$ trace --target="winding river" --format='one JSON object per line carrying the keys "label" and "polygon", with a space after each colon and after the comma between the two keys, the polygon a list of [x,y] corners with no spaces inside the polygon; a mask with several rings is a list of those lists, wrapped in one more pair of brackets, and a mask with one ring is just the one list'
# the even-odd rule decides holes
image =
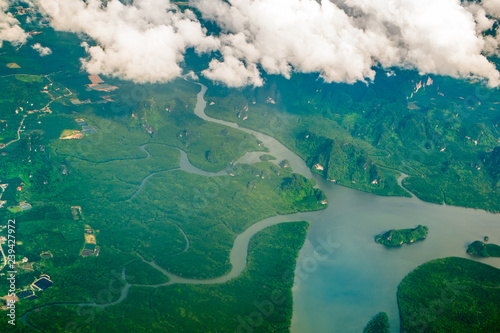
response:
{"label": "winding river", "polygon": [[[412,193],[412,198],[377,196],[336,185],[312,174],[302,159],[272,137],[246,128],[241,128],[237,124],[209,117],[204,112],[206,104],[203,98],[206,88],[202,85],[194,112],[202,119],[232,127],[254,135],[270,150],[269,154],[277,157],[277,161],[287,159],[295,172],[316,180],[317,186],[323,190],[329,199],[329,206],[326,210],[273,217],[259,222],[237,237],[231,256],[234,271],[241,271],[241,264],[246,265],[246,247],[251,236],[266,226],[288,221],[309,220],[311,224],[305,244],[298,258],[293,291],[294,303],[291,333],[313,332],[317,333],[346,332],[361,332],[368,321],[378,312],[386,311],[391,319],[391,332],[399,332],[399,315],[396,297],[397,286],[404,277],[419,265],[434,259],[451,256],[470,258],[465,251],[468,244],[487,235],[492,243],[500,243],[500,216],[480,210],[426,203],[418,199]],[[419,224],[427,225],[430,230],[427,240],[395,249],[389,249],[374,242],[374,236],[389,229],[414,227]],[[500,268],[500,258],[475,259],[491,265]],[[399,185],[407,175],[403,174],[398,179]],[[240,240],[245,243],[244,251],[239,244]],[[244,259],[235,260],[239,256]]]}
{"label": "winding river", "polygon": [[[315,177],[318,187],[324,191],[330,203],[326,210],[271,217],[258,222],[236,237],[230,256],[232,270],[224,276],[202,280],[184,278],[174,275],[153,262],[146,262],[169,277],[169,281],[163,284],[142,286],[153,288],[173,284],[214,284],[226,282],[240,275],[246,266],[248,246],[251,237],[265,228],[279,223],[303,220],[310,220],[311,224],[305,244],[298,258],[293,289],[294,305],[292,323],[292,333],[310,332],[321,333],[341,332],[361,332],[366,323],[379,311],[387,312],[391,321],[392,332],[399,332],[399,317],[396,299],[397,286],[404,276],[419,265],[433,259],[450,256],[468,257],[465,252],[467,244],[488,235],[492,243],[500,243],[499,216],[478,210],[425,203],[416,198],[381,197],[339,186],[313,175],[302,159],[272,137],[246,128],[241,128],[237,124],[212,118],[206,115],[204,95],[207,88],[200,84],[201,90],[197,97],[195,112],[202,119],[235,128],[256,136],[269,149],[269,153],[277,158],[277,162],[287,158],[294,171],[310,178]],[[425,241],[395,249],[388,249],[374,242],[374,235],[392,228],[407,228],[422,224],[429,226],[429,235]],[[181,150],[180,170],[207,176],[218,176],[227,174],[230,168],[214,174],[193,167],[184,151]],[[117,304],[126,298],[132,284],[126,283],[118,300],[107,304],[84,303],[70,305],[105,307]],[[246,154],[234,163],[255,163],[263,152]],[[500,258],[489,258],[481,260],[500,269]],[[138,189],[129,200],[137,196],[154,173],[144,178]],[[189,240],[183,232],[187,243],[185,251],[189,248]],[[151,156],[144,144],[141,149]],[[122,274],[124,278],[127,271],[125,267]],[[405,175],[398,179],[400,185]],[[27,313],[22,317],[26,322]]]}

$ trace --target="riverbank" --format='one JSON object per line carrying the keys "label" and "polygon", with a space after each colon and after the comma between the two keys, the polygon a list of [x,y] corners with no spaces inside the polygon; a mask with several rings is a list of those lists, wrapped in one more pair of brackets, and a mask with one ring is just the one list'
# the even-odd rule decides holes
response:
{"label": "riverbank", "polygon": [[[320,211],[277,216],[259,222],[246,229],[234,241],[230,256],[231,269],[228,274],[212,279],[199,280],[182,278],[164,270],[171,280],[165,284],[154,286],[139,286],[125,285],[121,290],[119,299],[99,306],[88,303],[71,305],[85,307],[106,307],[113,310],[113,305],[127,306],[129,291],[134,293],[134,297],[149,295],[152,289],[164,290],[160,286],[171,292],[171,284],[180,290],[195,294],[201,292],[201,285],[213,284],[212,288],[221,287],[230,281],[232,277],[239,277],[247,264],[248,242],[252,235],[266,228],[266,222],[271,225],[300,220],[310,220],[311,224],[304,247],[300,252],[296,267],[293,292],[294,302],[292,324],[292,332],[330,332],[334,328],[339,331],[360,331],[373,315],[381,311],[388,312],[392,327],[399,327],[396,299],[396,287],[403,277],[419,264],[442,255],[459,252],[464,255],[463,240],[475,237],[475,232],[490,235],[493,242],[500,234],[493,232],[496,220],[492,214],[446,206],[433,205],[409,198],[380,197],[339,186],[313,175],[301,159],[271,137],[249,130],[271,150],[267,153],[277,157],[277,162],[287,158],[294,171],[315,178],[317,187],[324,190],[331,203],[328,209]],[[384,229],[408,227],[424,223],[434,230],[425,243],[413,244],[411,253],[405,249],[387,250],[373,243],[373,235]],[[203,101],[203,89],[198,95],[198,101]],[[137,291],[143,288],[150,291]],[[184,308],[193,305],[185,304]],[[469,221],[475,222],[473,227]],[[173,310],[164,308],[166,312]]]}
{"label": "riverbank", "polygon": [[[274,166],[270,163],[261,162],[259,156],[266,152],[255,152],[247,153],[231,163],[230,167],[218,172],[211,172],[202,170],[192,165],[185,151],[177,148],[180,153],[180,157],[176,157],[171,146],[164,147],[173,161],[178,160],[179,168],[170,163],[162,168],[152,162],[158,159],[158,154],[165,155],[160,149],[158,143],[142,144],[139,149],[145,156],[138,154],[134,157],[126,158],[103,159],[95,162],[86,161],[81,163],[92,165],[94,170],[111,167],[119,171],[123,165],[147,165],[150,172],[142,178],[143,170],[128,181],[129,187],[135,188],[128,199],[115,200],[116,204],[122,202],[140,207],[144,207],[151,195],[155,193],[154,188],[160,186],[166,175],[170,175],[167,184],[185,183],[180,179],[185,179],[198,184],[212,178],[223,179],[218,191],[231,191],[233,187],[240,192],[245,191],[239,186],[234,187],[234,183],[246,184],[250,180],[254,185],[250,190],[256,191],[255,172],[259,172],[259,187],[268,202],[272,199],[279,207],[273,207],[269,214],[273,216],[277,212],[290,212],[297,211],[297,207],[288,207],[287,195],[288,189],[280,189],[279,191],[283,197],[277,197],[273,189],[279,189],[278,185],[291,175],[288,171]],[[133,300],[138,289],[171,290],[170,285],[194,286],[207,285],[225,285],[243,277],[246,269],[250,267],[249,244],[255,235],[268,232],[268,228],[279,224],[279,229],[291,231],[285,224],[295,225],[294,214],[289,215],[278,215],[253,224],[237,234],[229,253],[229,261],[224,267],[230,266],[228,273],[214,278],[190,278],[177,275],[163,267],[173,268],[167,264],[144,259],[149,266],[167,277],[168,281],[151,285],[133,282],[133,276],[128,275],[125,267],[122,272],[122,278],[125,282],[121,287],[117,298],[108,302],[97,302],[77,303],[65,302],[53,303],[33,308],[22,316],[25,323],[32,320],[38,327],[39,312],[51,311],[56,306],[59,312],[62,307],[70,308],[75,307],[82,308],[113,309]],[[295,254],[286,265],[287,273],[290,277],[287,281],[271,280],[275,278],[269,270],[259,273],[267,278],[275,287],[279,287],[289,295],[287,304],[281,313],[286,313],[283,323],[290,322],[292,310],[292,299],[291,288],[293,283],[292,274],[298,252],[301,248],[294,245]],[[192,224],[182,224],[177,226],[186,243],[184,247],[169,257],[175,257],[186,266],[186,261],[179,257],[192,256],[192,245],[196,254],[200,245],[200,233],[194,233]],[[131,170],[124,172],[114,173],[114,177],[126,180]],[[307,228],[294,236],[303,244]],[[281,256],[276,256],[265,260],[274,260],[279,257],[288,256],[292,253],[288,251]],[[294,244],[280,244],[283,251],[288,246]],[[322,209],[327,207],[326,203],[316,205]],[[302,185],[307,185],[312,188],[312,184],[304,180]],[[204,177],[187,177],[186,173]],[[279,237],[292,237],[289,233]],[[198,100],[203,100],[203,95],[198,95]],[[142,191],[147,188],[148,193],[144,195]],[[197,289],[198,293],[209,289]],[[252,167],[247,164],[260,163]],[[271,142],[273,138],[263,138]],[[255,289],[248,286],[240,288]],[[243,224],[246,219],[240,218]],[[236,225],[231,228],[237,231]],[[193,244],[190,238],[195,238]],[[271,188],[266,190],[266,185]],[[251,284],[256,282],[246,281]],[[278,265],[276,263],[268,267]],[[280,261],[281,266],[285,264]],[[215,247],[209,250],[214,251]]]}
{"label": "riverbank", "polygon": [[[472,258],[465,252],[466,246],[471,240],[489,235],[491,243],[500,241],[500,229],[498,225],[498,215],[474,209],[432,204],[416,199],[397,197],[382,197],[336,185],[318,178],[316,180],[319,187],[323,189],[331,204],[327,210],[306,215],[311,224],[306,242],[297,262],[296,279],[294,286],[294,310],[291,333],[304,333],[312,330],[319,333],[330,333],[333,327],[337,332],[361,332],[368,321],[379,312],[386,312],[389,316],[392,333],[398,333],[400,325],[396,294],[398,285],[407,274],[420,265],[434,259],[452,256],[466,258]],[[373,237],[382,230],[407,228],[424,223],[430,231],[425,241],[398,248],[387,248],[373,241]],[[478,261],[500,268],[500,263],[497,258],[473,258]],[[324,244],[330,244],[331,252],[324,256],[318,250]]]}

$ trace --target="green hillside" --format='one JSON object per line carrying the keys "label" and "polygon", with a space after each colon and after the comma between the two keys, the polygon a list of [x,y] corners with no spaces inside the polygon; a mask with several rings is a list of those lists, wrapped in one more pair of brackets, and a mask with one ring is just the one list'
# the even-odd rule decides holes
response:
{"label": "green hillside", "polygon": [[456,332],[497,332],[500,319],[500,291],[498,287],[500,283],[500,270],[488,265],[467,259],[451,257],[431,261],[420,266],[405,277],[398,287],[397,297],[401,320],[401,332],[426,332],[433,333]]}

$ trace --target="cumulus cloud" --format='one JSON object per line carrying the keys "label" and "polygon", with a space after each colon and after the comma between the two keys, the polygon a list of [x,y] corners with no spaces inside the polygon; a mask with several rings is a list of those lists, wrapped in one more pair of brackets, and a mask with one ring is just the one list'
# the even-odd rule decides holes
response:
{"label": "cumulus cloud", "polygon": [[189,79],[193,81],[198,81],[199,79],[198,75],[193,71],[192,70],[190,71],[186,74],[185,73],[184,78]]}
{"label": "cumulus cloud", "polygon": [[51,24],[55,29],[86,34],[95,41],[96,45],[88,47],[89,58],[83,61],[83,65],[88,72],[95,74],[100,73],[119,77],[142,83],[147,82],[159,82],[168,81],[181,75],[182,70],[179,63],[183,61],[183,54],[187,48],[194,47],[198,52],[202,52],[218,48],[218,42],[215,38],[207,36],[193,13],[188,10],[183,13],[179,11],[177,7],[168,0],[136,0],[133,5],[125,5],[117,0],[111,0],[103,7],[100,0],[36,0],[40,10],[51,19]]}
{"label": "cumulus cloud", "polygon": [[261,75],[255,63],[245,64],[240,60],[233,56],[229,56],[226,54],[223,62],[215,59],[211,61],[208,68],[202,72],[204,76],[214,81],[222,82],[230,87],[239,87],[247,85],[261,86],[263,82]]}
{"label": "cumulus cloud", "polygon": [[48,47],[44,47],[39,43],[35,43],[37,44],[32,45],[32,48],[39,53],[42,57],[52,54],[52,50]]}
{"label": "cumulus cloud", "polygon": [[26,41],[28,36],[24,30],[19,26],[19,21],[13,17],[11,13],[6,13],[10,5],[7,0],[0,0],[0,49],[3,45],[3,42],[6,41],[10,42],[14,44],[20,44]]}
{"label": "cumulus cloud", "polygon": [[[495,17],[500,17],[498,14],[500,14],[500,2],[497,2],[499,11],[495,15],[495,7],[491,6],[495,4],[493,2],[483,1],[481,4],[473,2],[468,3],[465,5],[470,13],[474,16],[474,19],[476,23],[476,30],[478,34],[480,34],[485,31],[492,30],[495,28]],[[483,37],[484,41],[483,53],[487,55],[498,55],[498,48],[500,44],[500,28],[496,28],[496,37],[489,34]]]}
{"label": "cumulus cloud", "polygon": [[88,58],[82,61],[87,72],[111,75],[140,82],[165,82],[182,74],[181,64],[187,48],[193,48],[199,53],[217,51],[221,54],[212,60],[201,75],[233,87],[248,85],[263,85],[262,72],[290,77],[293,72],[318,73],[327,82],[344,82],[369,81],[375,79],[374,67],[415,69],[422,73],[447,75],[459,78],[477,77],[486,79],[491,86],[500,86],[500,74],[484,55],[498,54],[499,37],[483,37],[483,32],[493,27],[494,20],[500,16],[499,0],[485,0],[475,3],[452,0],[190,0],[205,20],[213,21],[222,31],[216,36],[208,36],[195,14],[189,10],[182,11],[170,0],[138,0],[123,2],[111,0],[104,6],[101,0],[33,0],[44,14],[48,16],[54,29],[86,34],[95,42],[87,46]]}
{"label": "cumulus cloud", "polygon": [[[327,81],[345,82],[349,83],[374,78],[373,66],[413,68],[421,72],[462,77],[476,76],[488,79],[490,86],[500,85],[500,74],[481,52],[495,47],[493,40],[486,41],[480,34],[491,21],[484,16],[485,10],[476,16],[483,21],[476,22],[472,13],[457,0],[277,0],[195,0],[194,4],[206,19],[216,22],[223,30],[221,37],[223,62],[215,60],[204,73],[207,77],[222,80],[227,74],[229,84],[237,84],[234,78],[236,72],[248,78],[241,83],[248,82],[258,85],[260,81],[253,71],[258,64],[268,73],[290,76],[291,72],[318,72]],[[489,14],[497,9],[498,0],[489,1]]]}
{"label": "cumulus cloud", "polygon": [[481,3],[487,12],[487,13],[493,17],[500,18],[500,1],[496,0],[482,0]]}

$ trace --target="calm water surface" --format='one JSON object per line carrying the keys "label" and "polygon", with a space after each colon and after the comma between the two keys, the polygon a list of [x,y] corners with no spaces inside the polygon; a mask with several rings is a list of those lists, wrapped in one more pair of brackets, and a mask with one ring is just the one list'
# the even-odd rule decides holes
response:
{"label": "calm water surface", "polygon": [[[406,275],[418,266],[430,260],[451,256],[470,258],[465,252],[468,244],[487,235],[492,243],[500,244],[500,215],[472,209],[425,203],[416,198],[382,197],[339,186],[315,176],[318,185],[327,195],[329,202],[328,210],[273,217],[260,222],[238,237],[231,255],[233,270],[229,275],[239,274],[245,267],[248,242],[251,236],[263,228],[279,222],[309,220],[311,224],[306,241],[298,259],[293,290],[294,304],[291,333],[340,333],[361,332],[369,320],[380,311],[386,311],[390,318],[392,332],[399,332],[399,315],[396,298],[397,286]],[[270,149],[269,153],[277,157],[276,163],[283,159],[288,159],[294,171],[309,178],[314,176],[302,159],[272,137],[250,129],[242,128],[236,124],[206,116],[204,96],[207,87],[202,86],[194,113],[203,119],[239,129],[254,135]],[[374,242],[374,236],[389,229],[414,227],[421,224],[429,227],[428,238],[421,242],[390,249]],[[257,161],[258,154],[249,153],[237,162],[243,163]],[[500,268],[500,258],[475,259]]]}
{"label": "calm water surface", "polygon": [[[316,179],[329,198],[330,206],[326,211],[310,213],[308,219],[312,221],[306,241],[298,259],[294,289],[294,309],[292,323],[292,333],[313,332],[338,332],[342,333],[361,332],[368,321],[378,312],[385,311],[390,317],[392,332],[399,332],[399,315],[396,298],[397,286],[406,275],[419,265],[433,259],[451,256],[470,258],[464,251],[470,242],[489,236],[490,242],[500,244],[500,215],[478,210],[425,203],[418,199],[381,197],[335,185],[329,182]],[[427,240],[398,248],[388,249],[374,242],[374,236],[389,229],[414,227],[420,223],[429,227]],[[500,258],[487,258],[479,260],[500,269]]]}

